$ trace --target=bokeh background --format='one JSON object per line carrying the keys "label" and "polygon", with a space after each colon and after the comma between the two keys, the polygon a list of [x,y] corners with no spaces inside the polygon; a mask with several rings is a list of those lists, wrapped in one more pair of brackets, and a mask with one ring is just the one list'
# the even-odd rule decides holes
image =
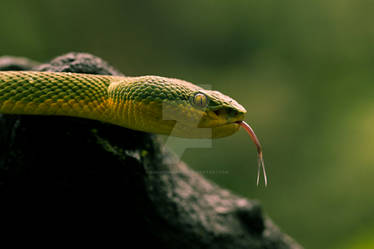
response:
{"label": "bokeh background", "polygon": [[101,57],[126,74],[132,76],[150,74],[180,78],[199,84],[206,84],[235,98],[248,109],[247,120],[253,127],[263,143],[270,184],[266,189],[256,187],[256,154],[254,146],[245,132],[241,131],[232,136],[214,141],[212,148],[190,148],[182,157],[191,167],[204,173],[206,177],[223,187],[243,196],[260,200],[266,213],[286,232],[307,248],[328,248],[333,249],[374,248],[374,77],[374,27],[373,2],[365,0],[325,0],[303,1],[292,0],[236,1],[218,0],[96,1],[60,0],[30,1],[0,0],[0,55],[24,56],[43,62],[70,51],[89,52]]}

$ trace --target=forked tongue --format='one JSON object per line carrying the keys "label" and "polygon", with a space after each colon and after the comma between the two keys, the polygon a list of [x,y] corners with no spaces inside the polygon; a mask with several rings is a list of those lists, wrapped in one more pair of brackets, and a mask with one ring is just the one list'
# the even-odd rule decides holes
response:
{"label": "forked tongue", "polygon": [[242,121],[241,121],[237,123],[247,131],[250,136],[252,140],[255,144],[257,149],[258,157],[258,164],[257,181],[257,185],[258,187],[259,183],[261,168],[262,168],[264,178],[265,188],[267,185],[267,177],[263,159],[262,148],[260,143],[256,135],[253,130],[246,122]]}

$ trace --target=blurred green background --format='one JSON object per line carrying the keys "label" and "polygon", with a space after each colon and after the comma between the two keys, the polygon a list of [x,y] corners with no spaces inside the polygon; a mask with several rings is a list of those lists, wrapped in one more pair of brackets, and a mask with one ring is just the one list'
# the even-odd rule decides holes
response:
{"label": "blurred green background", "polygon": [[373,192],[374,170],[374,83],[374,27],[373,2],[364,0],[317,0],[313,1],[277,0],[252,1],[248,0],[130,1],[95,1],[61,0],[31,1],[1,0],[0,5],[0,55],[24,56],[43,62],[70,51],[89,52],[103,58],[127,75],[140,75],[151,74],[180,78],[199,84],[210,84],[212,88],[232,96],[248,109],[247,120],[254,128],[265,148],[264,154],[270,181],[268,188],[256,188],[256,154],[254,146],[243,130],[233,136],[213,141],[213,148],[194,148],[187,150],[182,159],[196,170],[211,171],[206,177],[240,195],[261,200],[265,210],[280,227],[307,248],[374,248],[374,201]]}

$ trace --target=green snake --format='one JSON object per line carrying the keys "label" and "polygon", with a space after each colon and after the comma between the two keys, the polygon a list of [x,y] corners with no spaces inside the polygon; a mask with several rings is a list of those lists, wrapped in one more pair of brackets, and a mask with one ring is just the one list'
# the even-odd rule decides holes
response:
{"label": "green snake", "polygon": [[[231,98],[217,91],[207,90],[183,80],[154,76],[143,76],[135,77],[113,76],[70,73],[19,71],[2,71],[0,75],[0,114],[51,115],[70,116],[97,120],[140,131],[191,138],[216,138],[228,136],[238,131],[240,127],[245,128],[257,146],[259,162],[258,167],[263,169],[265,184],[267,184],[265,169],[263,162],[261,146],[255,134],[249,125],[243,121],[246,111],[244,107]],[[258,170],[257,185],[259,180],[259,172]]]}

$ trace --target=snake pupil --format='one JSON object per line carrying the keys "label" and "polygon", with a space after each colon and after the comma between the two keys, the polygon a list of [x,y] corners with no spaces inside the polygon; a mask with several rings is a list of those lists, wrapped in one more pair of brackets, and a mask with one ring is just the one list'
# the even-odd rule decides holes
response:
{"label": "snake pupil", "polygon": [[191,102],[196,106],[200,108],[205,108],[208,104],[208,99],[206,95],[202,93],[198,92],[200,93],[196,93],[193,97],[192,101]]}

